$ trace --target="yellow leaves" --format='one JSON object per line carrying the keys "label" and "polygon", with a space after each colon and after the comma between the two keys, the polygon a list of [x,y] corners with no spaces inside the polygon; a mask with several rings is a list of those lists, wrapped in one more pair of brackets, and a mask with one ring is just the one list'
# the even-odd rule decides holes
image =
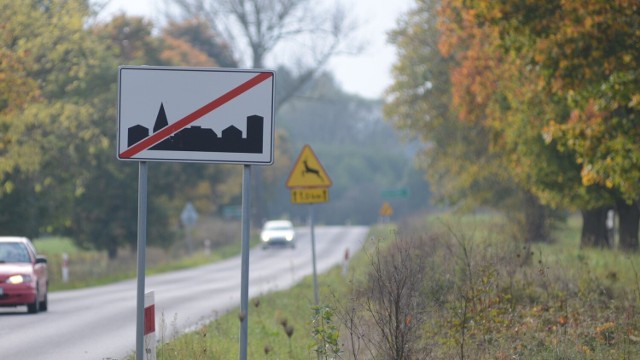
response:
{"label": "yellow leaves", "polygon": [[[521,2],[443,0],[439,9],[440,51],[456,58],[450,73],[452,107],[463,123],[490,127],[491,131],[500,132],[501,140],[490,142],[497,147],[507,143],[506,138],[521,139],[526,135],[542,140],[579,164],[581,181],[584,186],[598,185],[627,192],[622,184],[637,183],[637,164],[628,159],[638,159],[637,129],[636,117],[619,110],[626,107],[632,113],[640,111],[640,94],[636,69],[640,56],[637,45],[638,31],[633,25],[639,22],[637,1],[562,0],[552,3],[532,0]],[[507,162],[510,169],[523,174],[527,168],[536,168],[535,158],[525,142],[512,141],[513,157]],[[571,177],[579,175],[570,167]],[[532,165],[527,163],[527,156],[534,160]]]}
{"label": "yellow leaves", "polygon": [[0,189],[0,193],[11,193],[15,188],[15,184],[10,180],[6,180]]}
{"label": "yellow leaves", "polygon": [[559,130],[559,125],[553,120],[551,120],[547,125],[543,127],[542,134],[543,140],[544,140],[546,144],[550,144],[554,139],[554,134],[556,134]]}
{"label": "yellow leaves", "polygon": [[586,355],[590,355],[592,353],[591,349],[588,346],[581,344],[579,345],[578,346],[578,350]]}
{"label": "yellow leaves", "polygon": [[615,322],[608,322],[601,325],[595,327],[595,334],[598,339],[604,342],[609,345],[613,344],[614,340],[615,340],[614,333],[616,325]]}
{"label": "yellow leaves", "polygon": [[631,108],[635,108],[639,110],[640,110],[640,93],[637,93],[632,95],[631,100],[628,105]]}
{"label": "yellow leaves", "polygon": [[[601,184],[605,186],[610,189],[614,188],[615,184],[613,179],[610,177],[605,178],[594,169],[593,165],[589,164],[585,164],[581,170],[581,181],[584,186],[591,186],[595,184]],[[580,158],[578,163],[581,163],[585,160]]]}
{"label": "yellow leaves", "polygon": [[605,186],[610,189],[612,189],[614,187],[614,183],[612,179],[611,178],[607,178],[605,181]]}
{"label": "yellow leaves", "polygon": [[598,178],[596,174],[592,171],[592,165],[583,166],[581,170],[581,176],[582,184],[585,186],[589,186],[593,185],[597,182]]}

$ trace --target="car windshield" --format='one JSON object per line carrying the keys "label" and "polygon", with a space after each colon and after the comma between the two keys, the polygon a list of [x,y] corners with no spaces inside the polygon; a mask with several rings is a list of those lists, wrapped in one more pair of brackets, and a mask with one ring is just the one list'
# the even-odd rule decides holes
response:
{"label": "car windshield", "polygon": [[15,242],[0,242],[0,263],[29,263],[30,261],[29,255],[26,247],[24,244]]}
{"label": "car windshield", "polygon": [[265,230],[290,230],[293,228],[289,225],[287,224],[283,224],[279,223],[281,224],[266,224],[265,226]]}

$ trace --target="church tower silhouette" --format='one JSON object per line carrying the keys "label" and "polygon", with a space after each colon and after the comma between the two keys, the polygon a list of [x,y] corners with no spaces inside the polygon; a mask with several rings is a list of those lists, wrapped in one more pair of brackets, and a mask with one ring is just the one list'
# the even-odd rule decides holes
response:
{"label": "church tower silhouette", "polygon": [[162,102],[154,124],[153,131],[154,133],[158,131],[167,126],[168,126],[168,121],[165,110]]}

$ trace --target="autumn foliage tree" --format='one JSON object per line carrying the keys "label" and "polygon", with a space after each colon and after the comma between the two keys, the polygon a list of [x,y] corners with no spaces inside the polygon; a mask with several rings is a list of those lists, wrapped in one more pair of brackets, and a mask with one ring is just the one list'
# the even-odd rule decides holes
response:
{"label": "autumn foliage tree", "polygon": [[[563,153],[573,153],[579,170],[582,190],[606,193],[617,205],[621,226],[620,247],[628,249],[638,249],[638,200],[640,196],[640,120],[638,116],[640,89],[638,85],[640,49],[637,42],[640,17],[640,5],[635,1],[613,1],[609,2],[583,0],[579,1],[554,1],[522,3],[518,1],[476,2],[466,7],[484,27],[492,29],[499,35],[497,45],[507,54],[520,58],[523,64],[522,70],[533,74],[532,83],[538,83],[538,93],[548,99],[545,103],[558,102],[566,111],[543,113],[543,134],[546,143]],[[599,208],[596,201],[582,208],[587,210]]]}
{"label": "autumn foliage tree", "polygon": [[391,40],[399,47],[400,59],[394,68],[395,82],[389,89],[384,113],[396,126],[420,137],[427,145],[420,158],[420,165],[424,168],[436,196],[443,202],[464,210],[468,210],[483,206],[500,210],[509,215],[519,234],[527,243],[533,241],[544,241],[549,239],[552,214],[509,170],[508,163],[517,161],[500,149],[502,147],[494,121],[488,114],[491,99],[498,90],[494,84],[498,73],[493,68],[501,59],[486,43],[485,39],[487,35],[478,30],[473,39],[456,38],[458,48],[454,50],[453,41],[446,50],[440,40],[444,30],[438,27],[438,2],[419,1],[417,7],[406,16],[399,29],[391,33]]}
{"label": "autumn foliage tree", "polygon": [[[425,134],[434,150],[428,150],[429,169],[448,178],[440,183],[453,184],[469,176],[477,181],[497,169],[504,179],[514,182],[531,201],[559,209],[582,209],[584,220],[582,245],[606,246],[609,242],[603,230],[606,211],[616,203],[621,225],[620,247],[634,250],[638,245],[639,138],[638,101],[638,3],[633,1],[547,1],[543,2],[443,0],[439,2],[420,1],[412,16],[437,18],[437,28],[425,27],[426,22],[408,22],[400,30],[417,35],[392,38],[402,51],[396,69],[396,82],[390,89],[387,110],[392,119],[403,117],[416,118],[407,127]],[[484,143],[468,138],[458,138],[460,147],[491,155],[495,167],[483,166],[484,172],[453,172],[463,160],[453,161],[441,168],[432,166],[438,162],[436,154],[443,148],[434,135],[446,128],[462,130],[467,134],[485,137]],[[432,61],[435,35],[439,54],[450,63],[445,68]],[[443,115],[438,123],[430,114],[436,109]],[[428,110],[412,116],[401,109]],[[431,56],[414,56],[428,48]],[[446,74],[447,80],[441,76],[434,82],[436,72]],[[464,187],[453,192],[460,195],[465,193]],[[409,74],[419,71],[411,81]],[[452,120],[462,124],[453,128]],[[423,37],[430,33],[429,42]]]}
{"label": "autumn foliage tree", "polygon": [[0,62],[0,175],[0,224],[3,232],[31,236],[63,229],[69,224],[74,197],[84,191],[89,167],[84,162],[86,155],[100,151],[108,144],[107,135],[98,131],[92,122],[101,117],[98,104],[108,86],[104,87],[104,71],[110,63],[97,61],[107,53],[99,43],[95,42],[84,26],[90,11],[85,1],[44,1],[27,0],[18,2],[10,1],[2,2],[0,9],[0,47],[2,54]]}

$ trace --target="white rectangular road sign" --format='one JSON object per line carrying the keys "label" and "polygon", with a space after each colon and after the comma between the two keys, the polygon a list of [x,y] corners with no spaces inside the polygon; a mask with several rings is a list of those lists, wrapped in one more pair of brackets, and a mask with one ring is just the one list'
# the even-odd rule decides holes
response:
{"label": "white rectangular road sign", "polygon": [[275,72],[269,70],[136,66],[120,66],[118,77],[118,128],[117,155],[120,160],[144,161],[205,162],[269,165],[273,163],[274,105]]}

